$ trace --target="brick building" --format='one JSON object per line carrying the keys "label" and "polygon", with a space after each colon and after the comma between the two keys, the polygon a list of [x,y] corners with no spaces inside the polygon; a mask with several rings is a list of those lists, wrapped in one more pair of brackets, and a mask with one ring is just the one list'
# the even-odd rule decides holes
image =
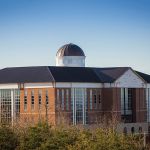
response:
{"label": "brick building", "polygon": [[45,120],[54,125],[62,123],[72,124],[76,125],[80,124],[87,125],[99,124],[106,118],[110,118],[115,117],[119,123],[118,124],[118,130],[127,130],[127,132],[135,131],[138,132],[139,130],[148,131],[150,116],[150,75],[149,75],[136,71],[129,67],[98,68],[85,67],[85,55],[82,49],[76,45],[72,44],[68,44],[61,47],[56,54],[56,66],[21,67],[9,68],[0,69],[0,122],[5,123],[14,123],[18,121],[25,123],[29,122],[34,123]]}

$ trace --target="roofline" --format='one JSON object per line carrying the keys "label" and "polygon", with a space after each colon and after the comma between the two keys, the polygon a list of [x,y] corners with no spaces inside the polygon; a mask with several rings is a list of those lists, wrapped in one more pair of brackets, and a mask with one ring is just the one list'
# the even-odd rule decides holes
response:
{"label": "roofline", "polygon": [[[132,69],[131,67],[126,67],[128,69],[126,71],[122,73],[119,77],[112,82],[113,84],[115,82],[124,75],[124,73],[128,71],[129,69],[133,70]],[[125,67],[121,67],[124,68],[125,68]],[[119,68],[119,67],[118,66],[118,68]]]}
{"label": "roofline", "polygon": [[140,76],[136,71],[132,69],[133,72],[146,83],[148,83],[145,79]]}
{"label": "roofline", "polygon": [[144,83],[148,83],[137,73],[135,73],[137,72],[130,67],[128,67],[128,69],[121,75],[116,79],[113,83],[115,82],[124,75],[124,73],[128,71],[129,70],[133,71],[141,80],[143,80]]}

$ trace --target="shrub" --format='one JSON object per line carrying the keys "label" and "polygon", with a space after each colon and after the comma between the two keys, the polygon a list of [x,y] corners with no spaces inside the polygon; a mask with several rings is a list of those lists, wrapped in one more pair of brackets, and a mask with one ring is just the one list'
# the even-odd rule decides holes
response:
{"label": "shrub", "polygon": [[15,150],[16,146],[17,148],[18,140],[17,135],[15,133],[10,127],[4,126],[0,126],[0,149],[3,150]]}

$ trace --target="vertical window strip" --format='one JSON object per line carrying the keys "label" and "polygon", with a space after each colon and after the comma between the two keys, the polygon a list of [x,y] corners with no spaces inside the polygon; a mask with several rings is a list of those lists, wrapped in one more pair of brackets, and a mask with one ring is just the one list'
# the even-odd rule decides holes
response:
{"label": "vertical window strip", "polygon": [[24,93],[24,111],[27,111],[27,90],[25,90]]}
{"label": "vertical window strip", "polygon": [[41,109],[42,103],[42,91],[40,89],[38,92],[38,99],[39,109]]}
{"label": "vertical window strip", "polygon": [[57,107],[59,110],[60,106],[60,91],[61,90],[57,89]]}
{"label": "vertical window strip", "polygon": [[90,107],[91,111],[93,106],[92,105],[92,88],[90,91]]}
{"label": "vertical window strip", "polygon": [[125,106],[124,99],[124,88],[121,88],[121,114],[124,115],[124,106],[125,108],[124,104]]}
{"label": "vertical window strip", "polygon": [[97,90],[95,90],[94,95],[94,108],[97,109]]}
{"label": "vertical window strip", "polygon": [[34,110],[34,90],[32,90],[31,93],[31,110]]}
{"label": "vertical window strip", "polygon": [[98,97],[99,105],[99,109],[101,109],[101,102],[102,100],[101,95],[101,91],[100,89]]}
{"label": "vertical window strip", "polygon": [[66,110],[69,110],[69,91],[70,90],[66,89]]}
{"label": "vertical window strip", "polygon": [[15,96],[14,94],[15,100],[15,109],[16,117],[19,117],[20,111],[20,90],[14,90]]}
{"label": "vertical window strip", "polygon": [[132,105],[132,89],[130,87],[128,90],[128,110],[131,110],[132,108],[131,109]]}
{"label": "vertical window strip", "polygon": [[46,105],[48,106],[49,105],[49,101],[48,90],[46,90]]}
{"label": "vertical window strip", "polygon": [[64,89],[62,89],[62,102],[61,107],[63,111],[64,109]]}

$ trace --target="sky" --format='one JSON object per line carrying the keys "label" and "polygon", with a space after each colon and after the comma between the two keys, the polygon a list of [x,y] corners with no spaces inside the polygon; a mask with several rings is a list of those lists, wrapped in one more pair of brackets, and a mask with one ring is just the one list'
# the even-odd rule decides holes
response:
{"label": "sky", "polygon": [[150,0],[0,0],[0,68],[22,66],[51,66],[55,65],[55,58],[57,50],[63,45],[69,43],[73,43],[79,46],[84,50],[86,57],[86,66],[93,67],[122,67],[129,66],[136,70],[150,74]]}

